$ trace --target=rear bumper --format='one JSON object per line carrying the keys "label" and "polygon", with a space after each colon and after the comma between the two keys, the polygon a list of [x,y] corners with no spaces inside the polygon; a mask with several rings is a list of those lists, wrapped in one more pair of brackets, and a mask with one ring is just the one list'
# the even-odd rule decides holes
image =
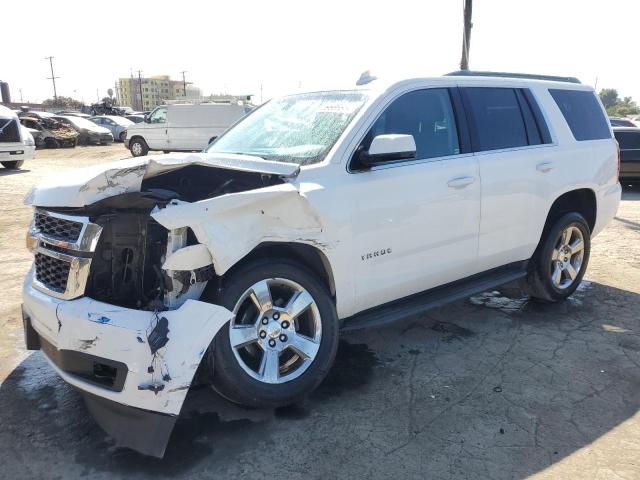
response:
{"label": "rear bumper", "polygon": [[[162,456],[175,419],[179,414],[195,373],[211,342],[219,330],[233,316],[225,307],[188,299],[179,309],[157,313],[128,309],[95,301],[85,297],[69,301],[58,300],[31,287],[32,270],[27,276],[23,290],[23,317],[27,347],[31,349],[40,349],[55,371],[67,382],[82,392],[92,413],[104,430],[118,440],[120,444],[150,455]],[[169,432],[162,437],[160,432]]]}

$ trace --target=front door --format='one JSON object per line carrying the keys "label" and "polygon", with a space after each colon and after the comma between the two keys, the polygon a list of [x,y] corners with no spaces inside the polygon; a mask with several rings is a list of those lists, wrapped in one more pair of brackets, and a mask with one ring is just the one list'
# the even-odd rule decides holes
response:
{"label": "front door", "polygon": [[[480,211],[480,180],[477,161],[472,153],[462,153],[449,90],[444,87],[408,92],[395,99],[376,120],[358,148],[351,162],[354,210],[352,218],[355,277],[356,309],[361,310],[457,280],[476,273]],[[358,151],[367,150],[374,137],[382,134],[412,134],[416,144],[416,158],[379,165],[369,169],[358,166]]]}
{"label": "front door", "polygon": [[169,146],[168,138],[167,107],[157,107],[149,116],[149,122],[144,124],[143,136],[149,147],[155,150],[168,150],[170,145]]}

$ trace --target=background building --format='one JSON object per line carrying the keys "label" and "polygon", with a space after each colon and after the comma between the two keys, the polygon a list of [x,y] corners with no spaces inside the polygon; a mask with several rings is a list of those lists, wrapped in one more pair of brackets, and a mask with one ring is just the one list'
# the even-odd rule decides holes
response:
{"label": "background building", "polygon": [[182,99],[195,100],[199,100],[201,96],[201,90],[187,82],[185,91],[183,81],[170,79],[169,75],[159,75],[140,79],[136,77],[126,78],[120,78],[117,83],[117,91],[118,103],[122,106],[131,106],[134,110],[145,111],[153,109],[158,105],[163,104],[170,100],[178,100]]}

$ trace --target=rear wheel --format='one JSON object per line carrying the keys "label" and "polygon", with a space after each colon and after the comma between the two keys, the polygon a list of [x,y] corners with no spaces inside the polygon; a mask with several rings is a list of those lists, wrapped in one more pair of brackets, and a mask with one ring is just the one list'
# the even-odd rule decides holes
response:
{"label": "rear wheel", "polygon": [[1,162],[3,166],[4,167],[8,169],[18,169],[24,164],[24,160],[19,160],[21,161],[7,161]]}
{"label": "rear wheel", "polygon": [[333,302],[324,285],[307,269],[285,260],[271,260],[251,263],[232,274],[225,284],[220,302],[234,313],[234,318],[216,336],[209,358],[213,363],[213,386],[223,396],[234,402],[253,407],[286,405],[300,399],[314,389],[325,377],[334,360],[338,341],[338,319]]}
{"label": "rear wheel", "polygon": [[576,212],[566,214],[556,221],[548,231],[532,260],[530,272],[526,279],[525,290],[533,297],[552,302],[562,301],[571,295],[578,287],[586,271],[590,253],[590,229],[584,218]]}
{"label": "rear wheel", "polygon": [[149,150],[147,145],[143,138],[135,138],[131,140],[129,147],[131,152],[134,157],[145,156]]}

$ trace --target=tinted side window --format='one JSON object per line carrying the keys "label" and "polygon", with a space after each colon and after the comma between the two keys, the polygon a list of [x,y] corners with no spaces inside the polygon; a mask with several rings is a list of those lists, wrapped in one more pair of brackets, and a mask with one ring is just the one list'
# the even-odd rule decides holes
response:
{"label": "tinted side window", "polygon": [[448,89],[426,89],[406,93],[390,104],[375,122],[361,143],[354,157],[356,165],[359,153],[368,149],[375,136],[385,134],[412,134],[416,144],[416,159],[424,159],[452,155],[460,153],[457,130]]}
{"label": "tinted side window", "polygon": [[619,143],[621,150],[640,150],[640,132],[619,131],[614,133],[615,137]]}
{"label": "tinted side window", "polygon": [[462,89],[473,125],[471,133],[475,151],[482,151],[526,146],[529,144],[524,120],[515,90],[507,88],[496,88],[473,87]]}
{"label": "tinted side window", "polygon": [[589,91],[564,90],[558,89],[550,89],[549,91],[560,109],[575,139],[579,141],[602,139],[611,138],[608,122],[593,92]]}

